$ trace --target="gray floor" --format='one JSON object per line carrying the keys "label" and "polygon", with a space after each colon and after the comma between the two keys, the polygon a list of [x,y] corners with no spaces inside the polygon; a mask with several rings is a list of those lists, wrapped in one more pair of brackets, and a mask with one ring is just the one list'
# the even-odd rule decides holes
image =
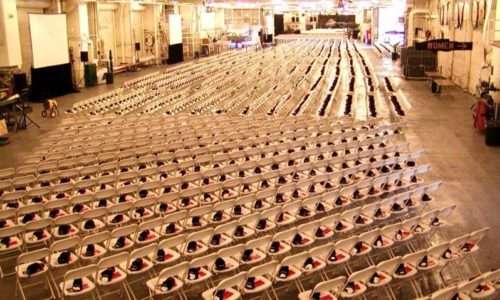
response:
{"label": "gray floor", "polygon": [[[484,136],[476,131],[472,126],[472,117],[469,108],[476,100],[458,88],[449,88],[440,95],[431,94],[425,81],[408,81],[400,79],[398,66],[387,58],[380,58],[373,49],[362,49],[372,61],[378,75],[393,76],[413,106],[406,119],[408,124],[407,137],[413,149],[425,149],[423,161],[432,164],[432,170],[429,175],[430,179],[441,180],[445,183],[436,195],[440,207],[456,203],[457,209],[453,215],[451,232],[453,237],[486,226],[492,228],[487,237],[482,241],[480,253],[477,258],[482,271],[500,267],[500,243],[498,243],[500,226],[500,148],[487,147],[484,142]],[[0,147],[0,168],[11,167],[21,163],[24,155],[35,149],[45,133],[56,127],[62,119],[44,119],[40,118],[41,104],[34,104],[33,119],[41,125],[42,130],[30,125],[29,129],[10,134],[10,145]],[[154,71],[154,67],[134,73],[128,73],[117,76],[113,86],[101,86],[82,90],[81,92],[58,98],[61,112],[68,108],[76,101],[107,91],[128,79]],[[2,293],[5,288],[0,287]]]}

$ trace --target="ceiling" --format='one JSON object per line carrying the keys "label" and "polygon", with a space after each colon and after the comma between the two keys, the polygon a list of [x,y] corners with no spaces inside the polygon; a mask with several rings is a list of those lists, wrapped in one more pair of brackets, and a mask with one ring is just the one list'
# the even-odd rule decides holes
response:
{"label": "ceiling", "polygon": [[339,11],[348,11],[364,9],[374,7],[388,6],[396,2],[402,3],[406,0],[204,0],[205,4],[209,6],[220,7],[227,7],[254,8],[258,7],[282,10],[320,11],[328,10]]}

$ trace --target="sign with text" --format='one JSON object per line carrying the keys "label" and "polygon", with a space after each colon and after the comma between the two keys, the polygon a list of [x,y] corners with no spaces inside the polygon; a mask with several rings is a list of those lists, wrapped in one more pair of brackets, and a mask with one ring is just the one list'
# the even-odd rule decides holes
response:
{"label": "sign with text", "polygon": [[455,51],[468,50],[472,50],[473,44],[472,42],[463,42],[451,41],[448,39],[439,39],[435,40],[431,40],[423,42],[419,42],[415,43],[415,48],[418,50],[444,51]]}

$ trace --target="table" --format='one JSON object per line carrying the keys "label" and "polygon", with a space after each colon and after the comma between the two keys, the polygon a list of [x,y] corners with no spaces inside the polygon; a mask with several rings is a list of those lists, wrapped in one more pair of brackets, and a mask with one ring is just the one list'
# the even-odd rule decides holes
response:
{"label": "table", "polygon": [[440,93],[442,87],[453,86],[454,84],[453,82],[449,80],[444,78],[439,72],[429,71],[428,72],[424,72],[429,81],[429,85],[432,93]]}

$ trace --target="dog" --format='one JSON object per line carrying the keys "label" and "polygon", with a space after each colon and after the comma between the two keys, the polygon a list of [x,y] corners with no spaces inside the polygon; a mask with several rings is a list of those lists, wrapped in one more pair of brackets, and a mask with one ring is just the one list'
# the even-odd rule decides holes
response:
{"label": "dog", "polygon": [[52,99],[48,99],[43,103],[44,109],[42,112],[42,117],[47,118],[47,117],[54,118],[59,114],[58,106],[58,102],[57,101]]}

